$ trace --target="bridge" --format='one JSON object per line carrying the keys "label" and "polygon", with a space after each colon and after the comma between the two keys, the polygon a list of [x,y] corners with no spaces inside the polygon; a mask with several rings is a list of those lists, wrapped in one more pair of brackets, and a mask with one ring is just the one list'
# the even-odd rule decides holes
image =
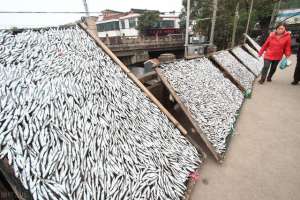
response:
{"label": "bridge", "polygon": [[168,52],[169,53],[173,53],[179,57],[183,57],[184,51],[184,34],[177,34],[175,35],[163,36],[141,37],[136,38],[128,37],[102,38],[102,40],[116,55],[120,59],[127,65],[143,62],[151,58],[160,56],[159,54]]}

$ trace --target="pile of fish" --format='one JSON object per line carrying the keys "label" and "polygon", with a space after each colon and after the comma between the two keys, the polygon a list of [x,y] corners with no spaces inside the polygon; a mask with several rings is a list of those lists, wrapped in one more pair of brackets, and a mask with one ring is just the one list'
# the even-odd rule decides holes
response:
{"label": "pile of fish", "polygon": [[257,50],[255,51],[260,51],[261,47],[259,44],[248,35],[246,34],[244,34],[249,43]]}
{"label": "pile of fish", "polygon": [[244,97],[242,93],[230,80],[226,79],[220,71],[213,65],[211,61],[205,58],[188,61],[184,60],[161,65],[161,70],[164,77],[166,77],[169,82],[185,106],[191,113],[193,118],[197,123],[215,149],[218,154],[221,154],[225,152],[227,147],[228,136],[232,133],[238,112],[241,107]]}
{"label": "pile of fish", "polygon": [[231,50],[233,54],[241,60],[251,71],[252,72],[257,76],[260,74],[263,67],[263,63],[259,62],[259,61],[244,50],[240,47],[236,47]]}
{"label": "pile of fish", "polygon": [[263,65],[264,63],[264,61],[263,57],[259,57],[258,52],[256,51],[252,48],[246,43],[243,45],[246,50],[251,54]]}
{"label": "pile of fish", "polygon": [[221,51],[216,54],[213,55],[213,59],[217,62],[231,74],[235,80],[237,80],[245,89],[247,93],[251,93],[252,89],[252,84],[255,79],[255,76],[243,65],[232,55],[228,52],[230,51]]}
{"label": "pile of fish", "polygon": [[15,175],[30,192],[34,199],[77,199],[182,199],[186,188],[186,182],[192,172],[200,166],[202,158],[193,146],[188,142],[168,119],[142,92],[111,58],[79,27],[65,28],[34,31],[30,30],[15,34],[0,30],[0,158],[7,160],[12,167]]}

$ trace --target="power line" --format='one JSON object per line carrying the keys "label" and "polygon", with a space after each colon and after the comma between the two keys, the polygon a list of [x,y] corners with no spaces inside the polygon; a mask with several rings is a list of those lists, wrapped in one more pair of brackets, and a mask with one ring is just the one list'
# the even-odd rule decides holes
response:
{"label": "power line", "polygon": [[[86,14],[86,12],[84,11],[0,11],[0,14]],[[101,11],[97,12],[93,11],[94,12],[89,12],[87,13],[94,14],[99,14],[103,13]],[[160,12],[164,14],[180,13],[182,12]]]}
{"label": "power line", "polygon": [[[82,11],[0,11],[0,14],[86,14],[86,12]],[[90,12],[88,13],[101,14],[101,12],[100,12]]]}

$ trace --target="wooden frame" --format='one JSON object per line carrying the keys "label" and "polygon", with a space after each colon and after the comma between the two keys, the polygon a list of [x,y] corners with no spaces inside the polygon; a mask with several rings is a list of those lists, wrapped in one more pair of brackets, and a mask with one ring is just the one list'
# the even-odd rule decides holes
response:
{"label": "wooden frame", "polygon": [[140,77],[139,76],[139,81],[143,84],[144,84],[149,81],[154,79],[157,78],[157,75],[155,71],[151,72],[150,72]]}
{"label": "wooden frame", "polygon": [[[113,61],[115,61],[128,76],[144,93],[153,102],[169,119],[181,132],[195,147],[201,155],[204,163],[206,158],[206,155],[202,148],[196,144],[194,144],[192,139],[189,138],[188,133],[186,130],[162,105],[152,94],[142,83],[143,81],[144,83],[148,80],[158,75],[159,74],[155,75],[152,73],[148,75],[150,76],[141,77],[140,80],[136,78],[136,76],[132,73],[130,71],[115,55],[111,50],[106,47],[106,46],[98,37],[94,36],[92,32],[88,30],[88,29],[85,24],[81,23],[80,22],[79,26],[88,33],[89,36],[93,38],[97,45],[109,55]],[[184,200],[189,200],[193,188],[196,182],[196,181],[191,178],[190,177],[187,183],[187,190],[184,197]],[[199,173],[201,166],[200,164],[200,166],[196,171],[196,173]],[[161,81],[163,82],[162,78]]]}
{"label": "wooden frame", "polygon": [[245,33],[244,32],[244,37],[246,37],[246,41],[247,39],[257,52],[259,52],[261,47],[260,46],[260,45],[255,42],[250,36]]}
{"label": "wooden frame", "polygon": [[246,92],[246,89],[242,86],[240,82],[234,78],[228,70],[224,67],[223,68],[223,64],[218,61],[218,60],[213,57],[213,55],[216,55],[220,53],[221,52],[217,52],[213,54],[210,58],[216,65],[216,67],[220,69],[224,74],[225,77],[229,79],[244,93]]}
{"label": "wooden frame", "polygon": [[18,199],[23,200],[32,200],[33,198],[29,191],[25,189],[19,179],[16,178],[13,171],[12,170],[9,165],[7,159],[0,159],[0,170],[3,175],[11,188]]}
{"label": "wooden frame", "polygon": [[137,85],[152,102],[159,108],[161,112],[165,114],[170,121],[178,128],[183,135],[187,135],[187,132],[183,126],[169,113],[167,109],[162,106],[162,105],[152,94],[138,79],[119,59],[117,57],[98,37],[93,34],[84,23],[78,23],[78,24],[94,41],[114,62],[120,66],[120,67],[129,78]]}
{"label": "wooden frame", "polygon": [[[200,136],[202,140],[205,144],[208,149],[212,154],[215,159],[220,163],[222,163],[225,158],[226,153],[218,154],[215,152],[214,148],[211,143],[207,140],[206,135],[204,135],[202,130],[201,129],[197,124],[193,118],[191,113],[190,112],[185,106],[180,99],[180,98],[175,91],[167,79],[162,73],[160,67],[159,69],[159,66],[155,68],[155,70],[165,86],[173,97],[175,101],[179,106],[187,117],[194,128],[194,131]],[[218,64],[220,66],[217,66],[224,75],[225,78],[229,78],[242,92],[247,91],[240,84],[239,82],[235,80],[229,72],[221,66],[218,61],[217,65]],[[232,133],[226,136],[230,138],[226,139],[227,143],[227,149],[232,137]],[[238,113],[240,112],[245,101],[245,99],[244,99],[240,109],[236,112]],[[194,59],[200,58],[204,58],[206,56],[200,56],[195,58]],[[189,60],[193,59],[193,58],[187,58],[184,60]],[[236,123],[238,119],[236,116],[236,120],[234,126],[236,126]],[[216,51],[215,53],[211,54],[211,56],[217,53]],[[254,83],[253,81],[252,86]]]}
{"label": "wooden frame", "polygon": [[[248,67],[244,61],[240,58],[232,51],[234,48],[229,51],[242,65],[255,76],[256,79],[259,75],[257,75]],[[241,46],[239,46],[235,47],[235,48],[239,47],[243,49],[245,51]],[[250,56],[252,57],[251,54]]]}
{"label": "wooden frame", "polygon": [[167,89],[168,89],[170,93],[173,97],[175,101],[179,106],[187,117],[190,122],[192,125],[195,131],[201,138],[201,139],[205,144],[214,157],[218,162],[222,162],[224,155],[216,153],[214,148],[210,142],[208,140],[206,136],[198,125],[194,120],[191,113],[190,112],[185,106],[182,102],[180,98],[176,93],[173,88],[165,77],[161,72],[160,68],[156,67],[155,70],[162,81],[162,82]]}
{"label": "wooden frame", "polygon": [[84,23],[79,23],[78,25],[86,32],[105,53],[109,55],[112,60],[118,64],[121,68],[134,83],[143,91],[145,96],[146,96],[159,108],[161,112],[165,114],[169,120],[173,123],[175,127],[179,129],[179,130],[194,146],[197,150],[199,154],[203,157],[203,161],[204,160],[206,159],[206,155],[205,153],[199,145],[195,144],[195,142],[188,136],[188,132],[177,120],[157,99],[139,80],[117,57],[99,38],[92,33]]}
{"label": "wooden frame", "polygon": [[[259,57],[258,56],[253,54],[245,45],[244,43],[242,46],[242,48],[245,50],[256,59],[259,60]],[[251,47],[247,44],[249,47],[249,48],[253,48]],[[253,50],[255,51],[254,48]]]}
{"label": "wooden frame", "polygon": [[[116,56],[99,38],[92,33],[84,23],[80,22],[77,25],[87,33],[94,41],[115,63],[119,65],[119,66],[125,73],[143,92],[145,96],[147,96],[174,125],[185,137],[189,138],[186,130],[161,104],[152,94],[139,80]],[[33,198],[30,192],[24,188],[20,180],[16,178],[12,169],[9,165],[7,159],[0,159],[0,173],[2,173],[4,177],[13,191],[17,198],[21,200],[32,200]],[[189,178],[187,187],[188,189],[185,194],[184,199],[188,200],[191,189],[196,182],[190,178]],[[141,77],[141,81],[144,82],[157,76],[156,72],[151,72],[145,77]],[[206,158],[205,152],[200,148],[200,153],[199,148],[195,147],[198,151],[201,155],[202,160],[202,164],[200,166],[197,170],[198,173],[200,169]],[[73,24],[69,27],[76,25],[76,24]],[[65,26],[60,27],[65,29]]]}

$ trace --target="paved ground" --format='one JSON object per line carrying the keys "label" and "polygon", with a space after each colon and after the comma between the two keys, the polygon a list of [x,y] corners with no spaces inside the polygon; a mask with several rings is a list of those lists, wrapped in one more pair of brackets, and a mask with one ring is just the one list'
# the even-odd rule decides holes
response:
{"label": "paved ground", "polygon": [[[294,65],[288,69],[282,70],[278,69],[272,83],[266,83],[263,85],[255,84],[253,97],[245,103],[237,127],[236,133],[231,142],[225,161],[222,165],[217,164],[210,156],[201,171],[201,179],[196,183],[191,200],[300,200],[300,86],[290,86],[294,69]],[[296,59],[294,55],[293,60],[295,64]]]}

